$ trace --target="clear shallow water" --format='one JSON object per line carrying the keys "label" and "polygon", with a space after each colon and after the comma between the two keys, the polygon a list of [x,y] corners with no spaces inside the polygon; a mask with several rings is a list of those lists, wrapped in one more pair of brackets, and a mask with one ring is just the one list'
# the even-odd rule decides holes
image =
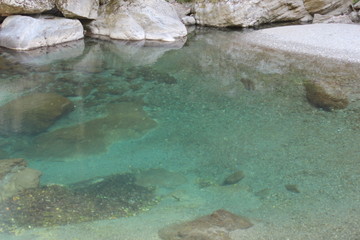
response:
{"label": "clear shallow water", "polygon": [[[1,102],[5,103],[22,95],[37,92],[56,92],[72,100],[76,106],[74,111],[58,120],[43,136],[50,136],[41,141],[39,136],[20,136],[2,137],[1,144],[3,158],[21,157],[26,159],[30,167],[42,171],[41,184],[68,184],[113,174],[133,172],[146,185],[154,186],[159,203],[150,210],[131,217],[49,228],[40,228],[17,232],[17,236],[3,235],[11,239],[158,239],[156,231],[169,224],[197,217],[221,208],[249,217],[255,224],[254,228],[234,234],[234,240],[244,236],[250,239],[354,239],[358,236],[360,181],[358,95],[356,66],[323,59],[293,55],[250,46],[241,41],[241,32],[200,30],[191,34],[187,42],[159,46],[154,43],[131,43],[88,40],[71,44],[45,54],[41,51],[32,54],[3,52],[1,66]],[[157,124],[148,128],[135,124],[132,117],[121,131],[112,126],[118,119],[92,124],[82,132],[70,128],[70,132],[86,136],[78,142],[71,140],[57,142],[59,135],[51,136],[56,131],[107,116],[109,106],[126,103],[146,111],[140,117],[154,119]],[[310,78],[323,79],[338,83],[352,101],[346,110],[328,112],[315,108],[306,101],[303,81]],[[235,185],[221,186],[222,181],[230,174],[239,170],[244,171],[245,178]],[[286,184],[297,184],[300,194],[285,189]],[[111,116],[124,114],[123,110],[112,107]],[[95,144],[87,146],[87,139],[94,139]],[[130,112],[133,107],[126,105]]]}

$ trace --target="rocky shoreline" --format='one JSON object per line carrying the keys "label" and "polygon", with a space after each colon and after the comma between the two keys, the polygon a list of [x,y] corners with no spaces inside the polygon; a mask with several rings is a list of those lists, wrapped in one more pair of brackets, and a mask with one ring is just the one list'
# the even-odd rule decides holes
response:
{"label": "rocky shoreline", "polygon": [[182,1],[149,0],[145,1],[137,0],[85,0],[81,1],[67,0],[25,1],[5,0],[0,2],[0,46],[16,50],[28,50],[81,39],[86,35],[93,37],[105,36],[111,39],[130,40],[139,40],[174,41],[187,35],[186,25],[194,25],[218,27],[253,27],[266,24],[283,22],[332,23],[358,23],[360,19],[359,14],[360,2],[349,0],[336,1],[332,0],[321,1],[315,0],[267,0],[263,1],[253,0],[244,0],[214,1],[210,0]]}

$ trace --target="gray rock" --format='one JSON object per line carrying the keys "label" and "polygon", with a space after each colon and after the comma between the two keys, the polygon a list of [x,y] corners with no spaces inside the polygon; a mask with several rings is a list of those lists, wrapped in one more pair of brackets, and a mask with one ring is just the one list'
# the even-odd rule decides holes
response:
{"label": "gray rock", "polygon": [[299,20],[309,15],[305,9],[302,0],[245,0],[241,1],[237,0],[222,1],[202,0],[196,2],[194,7],[195,9],[195,16],[197,24],[221,27],[233,26],[246,27],[254,26],[266,23],[277,22],[294,21]]}
{"label": "gray rock", "polygon": [[149,0],[147,1],[135,0],[130,3],[122,0],[115,0],[101,6],[99,10],[99,17],[86,26],[91,34],[108,36],[113,39],[134,40],[150,40],[173,41],[177,38],[182,37],[187,35],[186,28],[179,18],[175,10],[172,5],[163,0]]}
{"label": "gray rock", "polygon": [[56,17],[48,16],[43,16],[40,18],[35,18],[27,16],[14,15],[6,18],[2,24],[2,28],[0,30],[0,46],[16,50],[27,50],[45,46],[50,46],[61,43],[76,40],[83,38],[83,28],[79,20],[75,20]]}
{"label": "gray rock", "polygon": [[1,0],[0,3],[0,16],[7,16],[17,14],[32,14],[41,13],[52,9],[56,7],[55,6],[54,0],[30,0],[32,1],[26,0]]}
{"label": "gray rock", "polygon": [[56,0],[56,4],[57,8],[61,11],[64,16],[68,18],[77,18],[92,19],[96,19],[98,15],[99,1],[100,0]]}
{"label": "gray rock", "polygon": [[194,17],[192,16],[186,16],[182,18],[182,22],[186,25],[188,26],[195,25],[196,23],[196,21]]}

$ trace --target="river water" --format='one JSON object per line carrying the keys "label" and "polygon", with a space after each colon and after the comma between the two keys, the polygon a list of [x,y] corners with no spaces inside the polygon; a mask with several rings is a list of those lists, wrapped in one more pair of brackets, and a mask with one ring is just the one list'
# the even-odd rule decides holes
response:
{"label": "river water", "polygon": [[[36,212],[23,223],[11,222],[12,226],[0,233],[0,239],[87,239],[132,239],[159,239],[157,231],[170,224],[196,218],[222,208],[250,219],[255,225],[247,230],[233,231],[231,239],[356,239],[360,237],[359,225],[360,221],[360,171],[359,158],[360,126],[356,64],[311,56],[304,56],[257,47],[242,41],[243,31],[197,29],[189,34],[188,39],[174,43],[130,42],[88,39],[53,48],[16,53],[2,49],[0,60],[0,103],[4,104],[21,96],[39,93],[57,93],[71,100],[75,106],[73,111],[57,120],[51,127],[36,135],[13,135],[0,137],[1,158],[25,158],[29,167],[42,171],[41,186],[71,186],[88,181],[95,183],[115,174],[130,174],[136,178],[136,184],[153,191],[154,202],[126,216],[99,216],[92,220],[33,225],[43,215]],[[349,96],[350,104],[345,110],[326,111],[313,106],[308,102],[303,82],[310,79],[317,79],[337,85]],[[241,170],[243,178],[234,184],[223,185],[225,177]]]}

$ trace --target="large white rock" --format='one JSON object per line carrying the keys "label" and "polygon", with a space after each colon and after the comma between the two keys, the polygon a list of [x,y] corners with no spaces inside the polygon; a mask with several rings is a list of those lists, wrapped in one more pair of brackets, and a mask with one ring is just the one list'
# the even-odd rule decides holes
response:
{"label": "large white rock", "polygon": [[276,22],[295,21],[309,16],[304,6],[302,0],[232,0],[222,1],[202,0],[195,3],[195,16],[197,24],[221,27],[233,26],[246,27],[254,26],[266,23]]}
{"label": "large white rock", "polygon": [[96,19],[98,15],[99,1],[100,0],[56,0],[56,4],[57,8],[61,11],[64,16],[68,18],[79,18],[92,19]]}
{"label": "large white rock", "polygon": [[4,0],[0,0],[0,14],[1,16],[5,16],[17,14],[32,14],[41,13],[45,11],[53,9],[55,6],[54,0]]}
{"label": "large white rock", "polygon": [[99,17],[88,25],[88,28],[91,33],[97,35],[104,35],[114,39],[133,40],[142,40],[146,39],[150,40],[175,41],[176,38],[186,36],[187,32],[186,28],[179,18],[173,6],[163,0],[149,0],[145,1],[139,0],[130,1],[118,0],[112,0],[99,8]]}
{"label": "large white rock", "polygon": [[83,38],[83,28],[79,20],[68,19],[48,16],[49,17],[44,16],[40,18],[35,18],[27,16],[14,15],[6,18],[2,24],[0,31],[0,46],[17,50],[27,50],[45,46],[50,46]]}

